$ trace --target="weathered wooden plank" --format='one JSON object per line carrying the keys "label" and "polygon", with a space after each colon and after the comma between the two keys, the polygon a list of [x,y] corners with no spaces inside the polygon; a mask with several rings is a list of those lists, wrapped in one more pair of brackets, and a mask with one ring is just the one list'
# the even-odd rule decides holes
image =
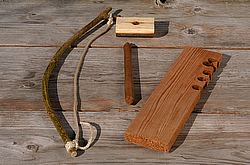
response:
{"label": "weathered wooden plank", "polygon": [[[29,112],[25,111],[17,111],[1,110],[0,113],[1,122],[0,127],[0,152],[1,164],[85,164],[131,164],[135,163],[142,164],[161,164],[165,163],[176,164],[250,164],[250,143],[249,139],[250,133],[249,115],[245,115],[197,114],[193,114],[181,133],[175,145],[175,149],[169,153],[162,153],[156,152],[140,147],[128,144],[123,139],[123,134],[127,127],[131,119],[135,118],[136,112],[94,112],[80,113],[81,120],[87,120],[95,123],[99,125],[98,131],[100,132],[100,137],[93,147],[88,150],[80,156],[74,159],[67,155],[60,138],[57,133],[53,125],[45,112],[41,112],[33,111]],[[73,114],[70,112],[64,113],[70,124],[73,124]]]}
{"label": "weathered wooden plank", "polygon": [[[115,37],[115,30],[114,26],[111,31],[95,42],[93,46],[102,47],[121,47],[125,41],[129,41],[135,43],[140,47],[176,47],[188,45],[203,47],[243,48],[249,48],[250,38],[249,30],[250,24],[249,19],[250,13],[249,9],[250,1],[199,1],[193,0],[181,1],[177,0],[171,2],[168,8],[163,9],[155,8],[151,0],[131,1],[133,0],[118,2],[114,0],[106,1],[96,1],[92,0],[84,1],[73,1],[69,2],[61,1],[53,1],[53,3],[47,0],[37,2],[33,0],[31,1],[2,1],[0,7],[0,45],[4,46],[10,45],[14,46],[21,45],[51,46],[60,45],[76,31],[90,21],[102,9],[107,6],[113,6],[114,10],[123,9],[120,14],[124,16],[151,17],[155,17],[157,22],[156,29],[157,37],[152,39],[138,38],[119,38]],[[85,40],[82,44],[86,43]]]}
{"label": "weathered wooden plank", "polygon": [[[142,99],[136,106],[127,106],[124,101],[124,92],[123,83],[124,79],[123,64],[123,52],[122,48],[109,48],[111,49],[91,48],[86,58],[80,79],[80,91],[82,99],[82,109],[89,111],[137,111],[145,101],[160,81],[181,50],[177,49],[138,49],[138,56]],[[0,48],[0,109],[17,110],[44,110],[41,95],[41,79],[44,71],[50,58],[57,48]],[[249,51],[221,50],[224,55],[224,59],[222,65],[223,69],[217,70],[220,74],[215,76],[202,95],[201,99],[196,110],[208,113],[249,113],[250,102],[249,102],[250,60]],[[59,77],[57,83],[59,99],[64,110],[71,110],[72,106],[73,73],[82,49],[76,49],[67,58],[59,73]],[[138,83],[138,74],[135,80]],[[57,85],[52,82],[54,86],[52,89]],[[52,95],[56,98],[56,94]]]}
{"label": "weathered wooden plank", "polygon": [[[123,164],[250,164],[249,120],[250,94],[249,82],[250,78],[249,33],[250,1],[231,1],[227,0],[205,1],[188,0],[184,1],[172,0],[166,9],[153,8],[152,0],[127,1],[103,0],[69,1],[28,0],[22,1],[0,1],[0,47],[10,47],[0,49],[0,164]],[[122,49],[91,49],[84,65],[80,83],[80,87],[82,99],[82,110],[87,111],[80,114],[81,118],[99,124],[100,137],[93,147],[78,158],[73,159],[68,156],[56,131],[44,110],[41,97],[41,77],[51,56],[58,49],[52,47],[60,45],[76,31],[95,17],[98,12],[106,6],[113,6],[115,10],[124,9],[120,14],[124,16],[155,17],[158,22],[156,27],[157,33],[154,39],[128,38],[115,38],[114,26],[111,31],[96,41],[93,47],[120,47],[127,41],[136,43],[140,47],[181,47],[187,45],[215,48],[223,48],[226,66],[220,74],[216,76],[204,93],[196,111],[202,111],[198,115],[194,112],[178,138],[173,151],[169,154],[163,154],[127,144],[123,139],[123,134],[131,120],[135,117],[136,113],[166,72],[181,50],[177,49],[138,49],[139,72],[141,85],[142,99],[136,106],[129,106],[124,103],[123,92],[123,57]],[[59,73],[58,86],[58,96],[63,110],[71,110],[72,104],[72,84],[73,74],[81,49],[75,49],[66,60]],[[66,117],[72,125],[72,112],[65,112]],[[244,51],[230,51],[224,49],[247,49]],[[57,87],[54,81],[52,88]],[[32,47],[36,48],[25,48],[25,46]],[[56,100],[56,94],[52,95]],[[85,41],[80,46],[84,46]]]}

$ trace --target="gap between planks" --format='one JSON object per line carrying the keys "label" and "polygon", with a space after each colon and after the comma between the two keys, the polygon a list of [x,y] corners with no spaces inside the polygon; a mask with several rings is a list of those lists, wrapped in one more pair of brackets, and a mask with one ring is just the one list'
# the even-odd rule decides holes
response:
{"label": "gap between planks", "polygon": [[[61,45],[31,45],[13,44],[0,44],[0,48],[30,48],[48,48],[61,47]],[[250,50],[250,47],[224,47],[206,46],[200,46],[202,47],[197,46],[197,47],[205,49],[225,50]],[[188,45],[184,46],[158,46],[160,47],[154,46],[137,46],[137,48],[155,49],[183,49],[187,46],[190,46]],[[119,46],[101,45],[93,45],[95,46],[90,46],[90,48],[122,48],[123,46],[124,45]],[[79,45],[74,48],[83,48],[86,46],[84,45]]]}

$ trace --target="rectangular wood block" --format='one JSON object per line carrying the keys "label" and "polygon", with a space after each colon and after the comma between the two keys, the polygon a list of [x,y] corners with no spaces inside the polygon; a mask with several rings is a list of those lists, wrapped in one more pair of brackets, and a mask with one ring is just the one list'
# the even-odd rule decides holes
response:
{"label": "rectangular wood block", "polygon": [[179,133],[188,119],[196,104],[198,103],[202,89],[206,86],[211,78],[212,74],[217,68],[222,60],[222,56],[220,53],[209,51],[199,48],[186,47],[176,60],[160,83],[152,93],[136,117],[130,125],[124,135],[125,139],[129,142],[160,151],[170,151],[173,144],[174,144]]}
{"label": "rectangular wood block", "polygon": [[146,17],[117,17],[116,22],[116,35],[119,36],[153,36],[154,34],[154,18]]}

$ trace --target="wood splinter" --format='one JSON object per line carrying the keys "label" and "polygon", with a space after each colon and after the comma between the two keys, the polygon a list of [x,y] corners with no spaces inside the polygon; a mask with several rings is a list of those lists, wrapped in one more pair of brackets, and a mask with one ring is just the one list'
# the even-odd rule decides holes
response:
{"label": "wood splinter", "polygon": [[124,135],[127,141],[136,144],[158,151],[169,151],[175,142],[178,135],[198,102],[199,101],[202,89],[207,85],[212,76],[212,74],[219,66],[222,59],[222,54],[198,48],[186,47],[176,61],[148,99],[136,117],[130,125]]}

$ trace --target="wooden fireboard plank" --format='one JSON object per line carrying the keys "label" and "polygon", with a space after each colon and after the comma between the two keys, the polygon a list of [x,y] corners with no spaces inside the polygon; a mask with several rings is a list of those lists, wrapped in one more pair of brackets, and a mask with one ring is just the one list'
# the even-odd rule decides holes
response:
{"label": "wooden fireboard plank", "polygon": [[130,142],[144,146],[159,151],[169,151],[174,143],[179,133],[188,119],[195,106],[199,100],[202,89],[206,86],[211,78],[212,74],[217,68],[223,56],[219,53],[213,52],[198,48],[186,47],[172,66],[161,82],[148,99],[143,107],[137,116],[133,121],[125,133],[125,139]]}

